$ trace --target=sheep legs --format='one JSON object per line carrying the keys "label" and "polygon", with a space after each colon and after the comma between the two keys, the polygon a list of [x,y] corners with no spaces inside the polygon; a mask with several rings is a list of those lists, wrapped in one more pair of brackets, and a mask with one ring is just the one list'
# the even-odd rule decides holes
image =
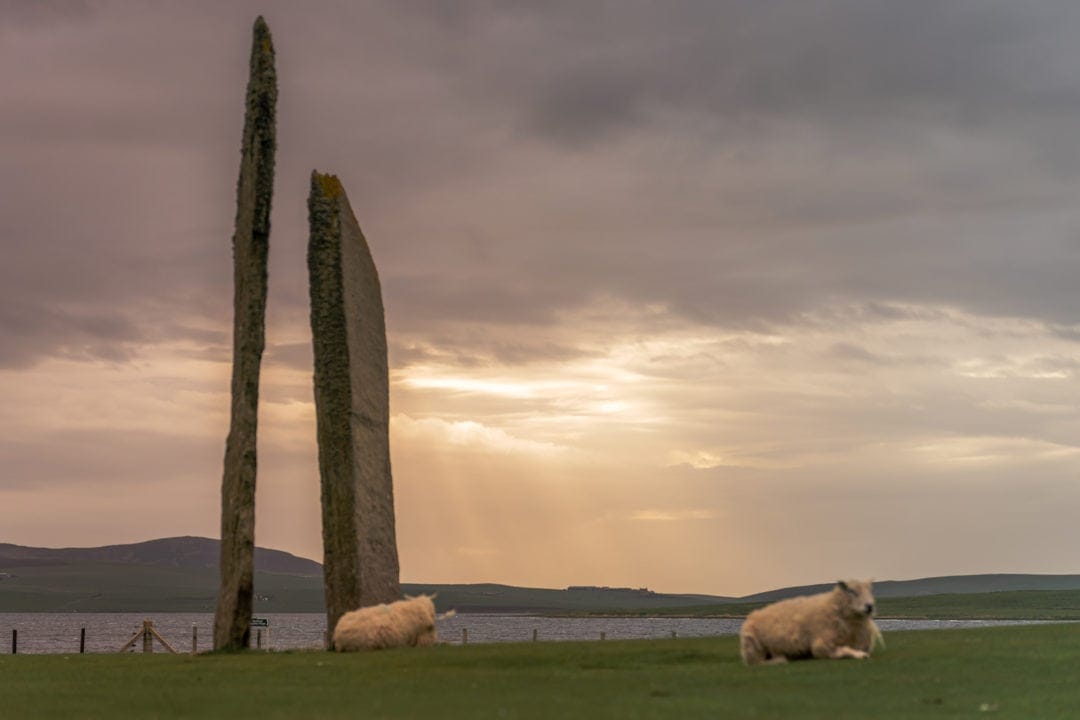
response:
{"label": "sheep legs", "polygon": [[866,659],[870,657],[869,653],[846,646],[839,646],[831,648],[824,642],[818,641],[813,643],[812,649],[812,653],[815,658],[843,659],[847,658],[856,659]]}
{"label": "sheep legs", "polygon": [[[772,654],[755,638],[749,635],[741,635],[740,640],[742,658],[745,665],[750,666],[761,664],[781,664],[789,662],[789,658],[782,654]],[[833,647],[821,640],[812,643],[811,653],[814,658],[825,659],[866,659],[870,657],[870,653],[844,645]]]}
{"label": "sheep legs", "polygon": [[756,639],[748,635],[740,636],[741,654],[745,665],[750,666],[760,664],[782,664],[788,662],[788,658],[782,655],[772,655],[762,647],[762,646]]}

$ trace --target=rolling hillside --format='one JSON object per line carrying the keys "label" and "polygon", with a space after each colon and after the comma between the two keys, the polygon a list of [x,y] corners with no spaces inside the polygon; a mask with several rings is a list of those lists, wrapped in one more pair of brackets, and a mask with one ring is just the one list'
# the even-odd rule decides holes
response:
{"label": "rolling hillside", "polygon": [[[874,581],[874,595],[879,598],[915,597],[929,595],[983,593],[1012,591],[1055,590],[1080,590],[1080,575],[993,574],[974,575],[944,576],[902,581]],[[754,603],[769,602],[794,596],[821,592],[830,588],[832,584],[820,584],[785,588],[759,593],[739,598],[738,602]]]}
{"label": "rolling hillside", "polygon": [[[95,548],[36,548],[0,543],[0,612],[213,612],[218,583],[218,540],[204,538],[182,537]],[[526,588],[495,584],[406,584],[402,586],[406,594],[436,593],[439,610],[453,608],[460,612],[629,612],[640,614],[679,612],[737,614],[756,604],[829,588],[829,584],[785,588],[739,598],[692,594],[668,594],[628,588],[576,587],[561,589]],[[997,593],[1038,591],[1072,604],[1073,590],[1080,590],[1080,575],[999,574],[943,577],[875,583],[875,592],[880,599],[961,596],[951,602],[968,612],[1011,596]],[[321,564],[277,550],[256,549],[256,612],[323,612]],[[912,600],[911,612],[929,606]],[[883,612],[891,605],[883,601]]]}
{"label": "rolling hillside", "polygon": [[[37,548],[0,543],[0,612],[142,612],[213,612],[218,585],[219,540],[194,537],[176,537],[131,544],[89,548]],[[280,551],[256,548],[256,608],[261,612],[322,611],[322,580],[320,563]]]}
{"label": "rolling hillside", "polygon": [[[35,566],[58,564],[98,563],[151,565],[180,568],[215,568],[219,566],[220,545],[219,540],[190,536],[151,540],[139,543],[88,548],[39,548],[0,543],[0,567]],[[256,569],[267,572],[303,575],[322,575],[321,563],[280,551],[256,547],[255,556]]]}

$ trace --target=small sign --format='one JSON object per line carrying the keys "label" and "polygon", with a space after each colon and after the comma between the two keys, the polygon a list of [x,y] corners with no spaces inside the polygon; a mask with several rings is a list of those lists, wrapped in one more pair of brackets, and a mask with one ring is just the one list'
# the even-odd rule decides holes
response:
{"label": "small sign", "polygon": [[252,627],[269,627],[269,620],[266,618],[252,618],[250,625]]}

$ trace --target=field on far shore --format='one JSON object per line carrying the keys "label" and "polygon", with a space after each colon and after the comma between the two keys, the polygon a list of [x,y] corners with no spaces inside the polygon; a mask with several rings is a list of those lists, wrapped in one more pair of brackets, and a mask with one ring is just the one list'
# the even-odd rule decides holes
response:
{"label": "field on far shore", "polygon": [[346,655],[318,652],[186,656],[90,655],[0,655],[0,716],[6,720],[25,718],[321,718],[592,718],[925,718],[990,717],[1050,720],[1076,717],[1080,694],[1074,671],[1080,661],[1080,625],[1064,624],[982,629],[888,633],[887,648],[868,661],[814,661],[746,668],[740,664],[735,638],[449,646]]}
{"label": "field on far shore", "polygon": [[[979,593],[946,594],[878,599],[878,616],[883,618],[918,619],[1025,620],[1080,621],[1080,590],[1030,590]],[[567,616],[603,616],[626,617],[648,616],[665,617],[742,617],[767,603],[731,603],[649,610],[628,610],[613,612],[596,612],[560,613]]]}
{"label": "field on far shore", "polygon": [[985,593],[952,594],[915,597],[889,598],[879,600],[879,615],[883,617],[949,619],[997,619],[1080,620],[1080,590],[1032,590]]}

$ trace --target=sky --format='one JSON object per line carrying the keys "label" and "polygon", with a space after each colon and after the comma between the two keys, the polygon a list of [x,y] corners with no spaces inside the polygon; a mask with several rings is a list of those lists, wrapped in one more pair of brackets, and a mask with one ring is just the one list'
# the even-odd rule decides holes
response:
{"label": "sky", "polygon": [[1080,81],[1080,5],[1064,0],[744,0],[248,2],[0,1],[0,543],[85,547],[178,535],[216,536],[231,366],[232,237],[251,23],[262,13],[274,34],[279,82],[277,170],[272,218],[267,338],[260,402],[257,544],[322,559],[306,263],[308,179],[313,168],[340,176],[381,272],[390,351],[391,447],[403,582],[491,582],[544,587],[590,584],[730,595],[846,577],[892,579],[988,572],[1080,573]]}

